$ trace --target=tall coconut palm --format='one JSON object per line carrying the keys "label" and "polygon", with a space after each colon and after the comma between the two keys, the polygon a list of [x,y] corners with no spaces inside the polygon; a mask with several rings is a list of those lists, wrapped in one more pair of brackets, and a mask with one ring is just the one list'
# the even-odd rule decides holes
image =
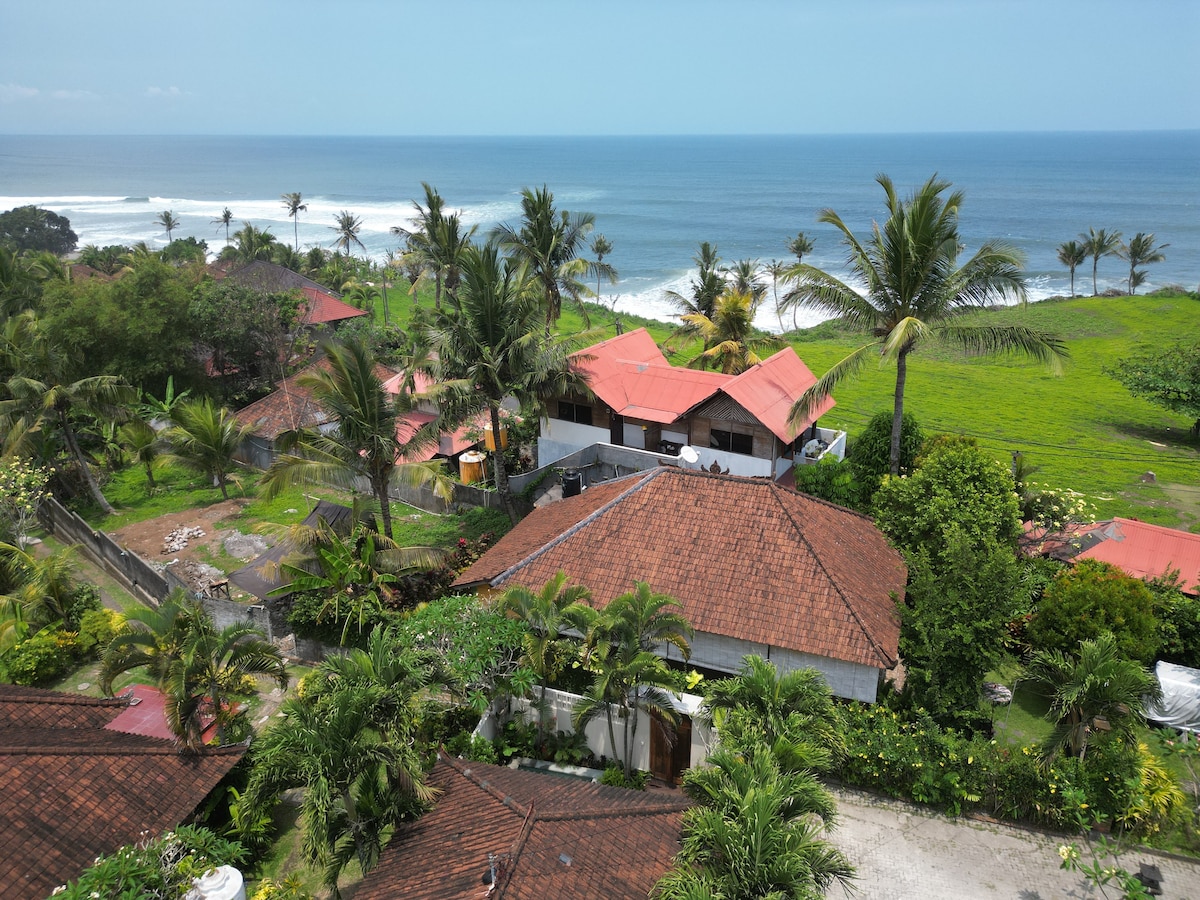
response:
{"label": "tall coconut palm", "polygon": [[[392,233],[404,237],[407,244],[406,259],[421,271],[431,274],[435,281],[435,309],[440,309],[444,289],[451,297],[455,297],[460,277],[462,258],[476,231],[476,225],[465,230],[457,213],[446,214],[444,201],[436,189],[427,183],[421,183],[425,193],[425,202],[413,201],[418,226],[412,231],[394,226]],[[413,292],[417,288],[414,279]]]}
{"label": "tall coconut palm", "polygon": [[328,227],[336,233],[333,245],[341,250],[343,254],[348,256],[352,246],[356,246],[365,251],[365,247],[358,235],[362,225],[362,218],[347,210],[341,210],[335,217],[335,225]]}
{"label": "tall coconut palm", "polygon": [[[572,365],[569,356],[576,343],[589,336],[551,337],[539,328],[541,298],[523,261],[501,258],[495,243],[481,248],[470,246],[463,257],[463,279],[456,309],[443,309],[434,322],[430,341],[439,361],[439,372],[443,385],[443,412],[447,420],[463,422],[486,409],[494,434],[501,434],[500,409],[506,398],[515,397],[524,408],[541,408],[549,397],[571,393],[590,394],[584,378]],[[496,487],[503,506],[515,525],[519,518],[509,486],[503,453],[494,454]]]}
{"label": "tall coconut palm", "polygon": [[[23,435],[29,442],[39,433],[55,430],[59,433],[97,505],[108,515],[116,512],[103,495],[79,443],[76,422],[79,417],[118,418],[125,407],[136,400],[136,391],[118,376],[103,375],[74,378],[76,361],[52,344],[35,313],[28,311],[6,323],[0,348],[0,358],[6,359],[5,368],[14,372],[5,383],[5,399],[0,400],[0,433]],[[9,445],[11,452],[21,448]]]}
{"label": "tall coconut palm", "polygon": [[1130,267],[1128,282],[1128,294],[1133,295],[1136,289],[1145,279],[1145,274],[1139,267],[1163,261],[1166,257],[1162,251],[1171,245],[1165,243],[1155,246],[1155,234],[1138,232],[1127,244],[1123,244],[1117,249],[1117,254],[1128,262]]}
{"label": "tall coconut palm", "polygon": [[565,293],[577,302],[586,326],[589,321],[581,300],[583,288],[579,280],[588,270],[588,263],[580,257],[587,237],[594,228],[594,216],[590,213],[572,213],[554,208],[554,195],[544,186],[536,191],[527,188],[522,191],[522,219],[518,229],[506,224],[498,226],[491,235],[501,248],[526,262],[542,290],[547,332],[561,314],[562,296]]}
{"label": "tall coconut palm", "polygon": [[728,286],[727,291],[751,295],[756,304],[760,302],[765,294],[767,285],[759,278],[761,268],[758,260],[744,259],[735,262],[723,270]]}
{"label": "tall coconut palm", "polygon": [[356,338],[343,341],[326,341],[321,346],[327,365],[300,376],[297,383],[312,392],[313,400],[330,415],[337,426],[331,432],[311,431],[292,432],[281,436],[280,445],[288,451],[280,454],[262,478],[268,498],[293,485],[332,482],[353,491],[357,477],[365,478],[381,512],[384,535],[392,537],[392,520],[388,490],[393,478],[400,477],[412,484],[432,484],[438,496],[449,497],[449,489],[438,462],[396,464],[404,454],[436,440],[436,435],[425,429],[402,443],[396,435],[399,417],[416,409],[417,399],[408,389],[391,396],[384,390],[380,374],[384,373],[368,345]]}
{"label": "tall coconut palm", "polygon": [[172,231],[179,226],[180,221],[171,210],[167,210],[160,213],[155,220],[156,223],[161,225],[166,231],[168,244],[172,239]]}
{"label": "tall coconut palm", "polygon": [[230,245],[230,226],[234,217],[232,212],[228,207],[224,207],[220,214],[211,220],[211,224],[218,224],[218,231],[223,225],[226,235],[226,246]]}
{"label": "tall coconut palm", "polygon": [[196,400],[187,400],[177,405],[173,414],[173,425],[167,429],[163,436],[169,448],[166,458],[211,479],[221,491],[223,499],[229,499],[227,483],[235,464],[235,455],[254,427],[250,424],[240,423],[229,409],[216,406],[208,397]]}
{"label": "tall coconut palm", "polygon": [[355,684],[312,700],[296,698],[286,701],[281,708],[283,719],[265,732],[256,742],[256,763],[245,797],[251,807],[267,807],[285,790],[304,788],[301,810],[304,827],[302,851],[306,860],[323,868],[323,882],[338,899],[337,879],[349,861],[356,859],[364,873],[375,865],[388,833],[406,813],[415,813],[435,794],[426,784],[420,755],[412,739],[397,740],[377,726],[379,692],[370,685]]}
{"label": "tall coconut palm", "polygon": [[267,229],[260,229],[248,222],[243,222],[243,227],[233,234],[234,243],[225,247],[220,254],[220,259],[231,259],[241,263],[247,263],[257,260],[270,260],[276,240],[275,236]]}
{"label": "tall coconut palm", "polygon": [[266,640],[260,631],[246,624],[234,624],[218,630],[210,625],[192,629],[183,637],[179,654],[170,664],[164,686],[166,697],[165,710],[168,726],[174,735],[190,750],[201,747],[203,733],[210,715],[216,726],[218,743],[226,743],[230,726],[239,713],[234,704],[234,697],[246,691],[246,677],[268,676],[283,690],[288,684],[286,665],[279,648]]}
{"label": "tall coconut palm", "polygon": [[780,772],[769,754],[761,752],[748,757],[719,750],[710,759],[711,766],[692,770],[685,776],[684,789],[698,804],[684,815],[682,850],[676,860],[676,867],[659,881],[651,895],[660,900],[777,900],[821,897],[836,882],[849,892],[855,872],[846,857],[824,839],[824,831],[833,821],[832,800],[811,775]]}
{"label": "tall coconut palm", "polygon": [[720,259],[716,247],[708,242],[702,242],[694,259],[697,266],[697,275],[690,283],[690,293],[686,295],[673,291],[666,291],[666,298],[678,311],[680,315],[698,314],[710,317],[714,314],[717,299],[726,291],[726,283],[721,273]]}
{"label": "tall coconut palm", "polygon": [[1075,297],[1075,273],[1078,266],[1083,264],[1087,257],[1088,253],[1087,247],[1077,241],[1072,240],[1059,245],[1057,249],[1057,257],[1060,262],[1068,267],[1070,274],[1070,286],[1071,296]]}
{"label": "tall coconut palm", "polygon": [[77,547],[71,545],[42,556],[18,544],[0,543],[0,565],[8,576],[17,582],[12,589],[0,597],[0,606],[19,613],[19,621],[39,628],[59,621],[68,630],[78,629],[79,622],[71,619],[71,603],[77,589],[75,561]]}
{"label": "tall coconut palm", "polygon": [[1110,232],[1104,229],[1089,228],[1088,234],[1080,234],[1080,241],[1085,249],[1086,255],[1091,256],[1093,263],[1093,296],[1098,296],[1097,276],[1098,262],[1100,258],[1118,254],[1121,244],[1121,233],[1117,231]]}
{"label": "tall coconut palm", "polygon": [[281,194],[282,204],[287,211],[289,217],[293,218],[294,224],[294,248],[298,253],[298,219],[299,213],[308,209],[307,204],[302,202],[302,195],[299,191]]}
{"label": "tall coconut palm", "polygon": [[711,318],[699,313],[683,315],[681,318],[690,333],[697,335],[702,340],[704,349],[687,363],[690,368],[707,369],[711,364],[725,374],[739,374],[762,361],[762,353],[779,349],[784,344],[778,337],[758,332],[753,323],[758,304],[751,294],[731,289],[717,298]]}
{"label": "tall coconut palm", "polygon": [[1027,666],[1027,672],[1032,683],[1052,698],[1047,715],[1056,726],[1044,745],[1045,752],[1051,757],[1065,751],[1081,760],[1098,733],[1132,746],[1136,746],[1138,726],[1144,722],[1144,703],[1161,700],[1161,688],[1155,676],[1139,663],[1121,657],[1113,633],[1107,632],[1094,640],[1081,641],[1076,655],[1069,656],[1059,651],[1037,651]]}
{"label": "tall coconut palm", "polygon": [[602,281],[606,281],[610,284],[615,284],[618,279],[618,271],[610,264],[605,262],[605,257],[613,252],[613,244],[602,234],[595,234],[590,243],[590,247],[596,258],[588,263],[590,273],[595,276],[597,285],[596,290],[596,298],[600,299],[601,285]]}
{"label": "tall coconut palm", "polygon": [[567,585],[567,575],[560,571],[537,592],[520,585],[506,589],[497,602],[497,608],[522,622],[526,628],[524,640],[524,662],[535,675],[540,689],[537,708],[538,746],[542,743],[544,729],[545,697],[548,684],[558,675],[573,656],[578,657],[578,646],[567,637],[572,634],[582,638],[594,620],[595,611],[585,603],[591,596],[589,589],[582,585]]}
{"label": "tall coconut palm", "polygon": [[885,192],[888,217],[882,226],[875,225],[870,240],[861,243],[834,210],[825,209],[817,219],[838,228],[849,250],[849,267],[866,286],[865,296],[831,274],[801,262],[790,272],[797,285],[788,295],[787,302],[814,308],[872,332],[874,339],[833,366],[793,405],[789,420],[795,428],[805,424],[811,411],[843,380],[857,373],[872,359],[896,362],[890,473],[898,475],[901,427],[908,358],[927,339],[939,339],[977,355],[1016,351],[1055,366],[1068,354],[1059,338],[1025,326],[973,325],[960,323],[961,314],[1010,297],[1024,301],[1026,288],[1020,251],[999,242],[987,240],[966,262],[959,263],[958,215],[964,195],[957,191],[944,198],[949,183],[932,177],[907,200],[899,199],[890,178],[881,174],[876,179]]}

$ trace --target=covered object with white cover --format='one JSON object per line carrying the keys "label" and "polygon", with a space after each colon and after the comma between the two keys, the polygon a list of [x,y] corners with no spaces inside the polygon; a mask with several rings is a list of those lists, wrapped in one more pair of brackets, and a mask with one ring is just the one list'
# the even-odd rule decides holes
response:
{"label": "covered object with white cover", "polygon": [[1200,734],[1200,670],[1170,663],[1161,660],[1156,663],[1155,672],[1162,689],[1161,702],[1148,704],[1146,708],[1146,716],[1153,721],[1183,730]]}

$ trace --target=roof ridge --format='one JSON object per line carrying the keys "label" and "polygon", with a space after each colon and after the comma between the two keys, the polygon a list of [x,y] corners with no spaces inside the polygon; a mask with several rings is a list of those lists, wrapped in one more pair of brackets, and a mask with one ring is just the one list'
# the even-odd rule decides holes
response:
{"label": "roof ridge", "polygon": [[[822,554],[817,551],[787,505],[780,496],[786,489],[778,485],[771,479],[767,483],[772,490],[771,496],[778,503],[784,514],[791,523],[799,538],[809,550],[814,560],[841,601],[868,640],[876,654],[886,665],[894,664],[895,660],[890,659],[880,642],[859,614],[855,606],[846,595],[839,582],[826,567]],[[808,496],[797,492],[791,492],[798,496]]]}
{"label": "roof ridge", "polygon": [[503,879],[497,894],[497,900],[502,898],[516,870],[517,865],[532,832],[535,821],[534,806],[531,802],[520,831],[510,846],[508,870],[503,872]]}
{"label": "roof ridge", "polygon": [[593,522],[627,497],[641,490],[661,473],[673,467],[665,466],[650,470],[645,470],[624,477],[636,478],[636,482],[627,489],[617,494],[588,515],[555,537],[552,541],[539,547],[491,579],[487,582],[493,586],[531,563]]}
{"label": "roof ridge", "polygon": [[636,816],[658,815],[681,812],[692,805],[682,797],[674,802],[663,801],[618,809],[585,807],[557,812],[541,812],[538,817],[542,821],[565,821]]}
{"label": "roof ridge", "polygon": [[105,708],[128,707],[133,694],[126,697],[119,696],[109,697],[95,697],[67,692],[46,691],[43,695],[18,695],[0,694],[0,700],[4,703],[23,703],[43,705],[48,704],[90,706]]}
{"label": "roof ridge", "polygon": [[109,756],[113,755],[130,756],[184,756],[198,758],[225,756],[246,752],[246,745],[236,744],[208,748],[198,753],[186,753],[172,740],[103,728],[96,731],[125,735],[156,743],[149,745],[134,743],[117,746],[65,746],[61,744],[47,745],[27,745],[5,746],[0,743],[0,756],[14,757],[25,756]]}
{"label": "roof ridge", "polygon": [[520,815],[527,817],[532,811],[532,802],[527,806],[521,803],[509,794],[504,794],[493,786],[490,780],[480,777],[471,766],[439,751],[440,755],[463,777],[504,806],[514,810]]}

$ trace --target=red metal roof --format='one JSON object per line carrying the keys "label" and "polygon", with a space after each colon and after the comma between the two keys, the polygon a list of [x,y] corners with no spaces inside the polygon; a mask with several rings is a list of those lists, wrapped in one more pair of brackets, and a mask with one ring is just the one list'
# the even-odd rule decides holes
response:
{"label": "red metal roof", "polygon": [[817,407],[801,429],[789,429],[787,421],[791,406],[817,379],[789,346],[738,376],[672,366],[643,327],[581,350],[574,355],[578,368],[585,374],[593,393],[618,414],[630,418],[665,424],[676,422],[694,408],[719,392],[724,392],[757,418],[782,441],[790,442],[800,430],[836,405],[831,397]]}
{"label": "red metal roof", "polygon": [[366,311],[358,309],[318,289],[306,286],[299,289],[304,297],[298,316],[299,322],[304,325],[320,325],[368,315]]}
{"label": "red metal roof", "polygon": [[1118,518],[1095,524],[1086,534],[1100,541],[1077,555],[1073,559],[1094,559],[1112,564],[1137,578],[1155,578],[1173,570],[1179,570],[1185,588],[1191,593],[1200,593],[1200,535],[1130,519]]}

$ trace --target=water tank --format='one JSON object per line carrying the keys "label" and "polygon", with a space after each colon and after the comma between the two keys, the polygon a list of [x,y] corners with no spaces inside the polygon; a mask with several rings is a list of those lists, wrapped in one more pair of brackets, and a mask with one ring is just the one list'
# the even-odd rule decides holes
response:
{"label": "water tank", "polygon": [[581,494],[583,486],[583,476],[580,471],[573,469],[569,469],[562,475],[562,494],[564,498],[569,497],[577,496]]}
{"label": "water tank", "polygon": [[465,484],[482,481],[485,477],[484,465],[486,460],[485,454],[478,451],[466,451],[459,456],[459,467],[461,480]]}
{"label": "water tank", "polygon": [[[495,437],[492,431],[492,426],[489,422],[484,428],[485,445],[488,450],[494,452],[497,450]],[[506,449],[508,444],[507,437],[507,426],[502,423],[500,427],[500,449]]]}
{"label": "water tank", "polygon": [[246,895],[243,877],[239,870],[230,866],[221,866],[207,872],[200,877],[193,880],[194,890],[201,900],[246,900]]}

